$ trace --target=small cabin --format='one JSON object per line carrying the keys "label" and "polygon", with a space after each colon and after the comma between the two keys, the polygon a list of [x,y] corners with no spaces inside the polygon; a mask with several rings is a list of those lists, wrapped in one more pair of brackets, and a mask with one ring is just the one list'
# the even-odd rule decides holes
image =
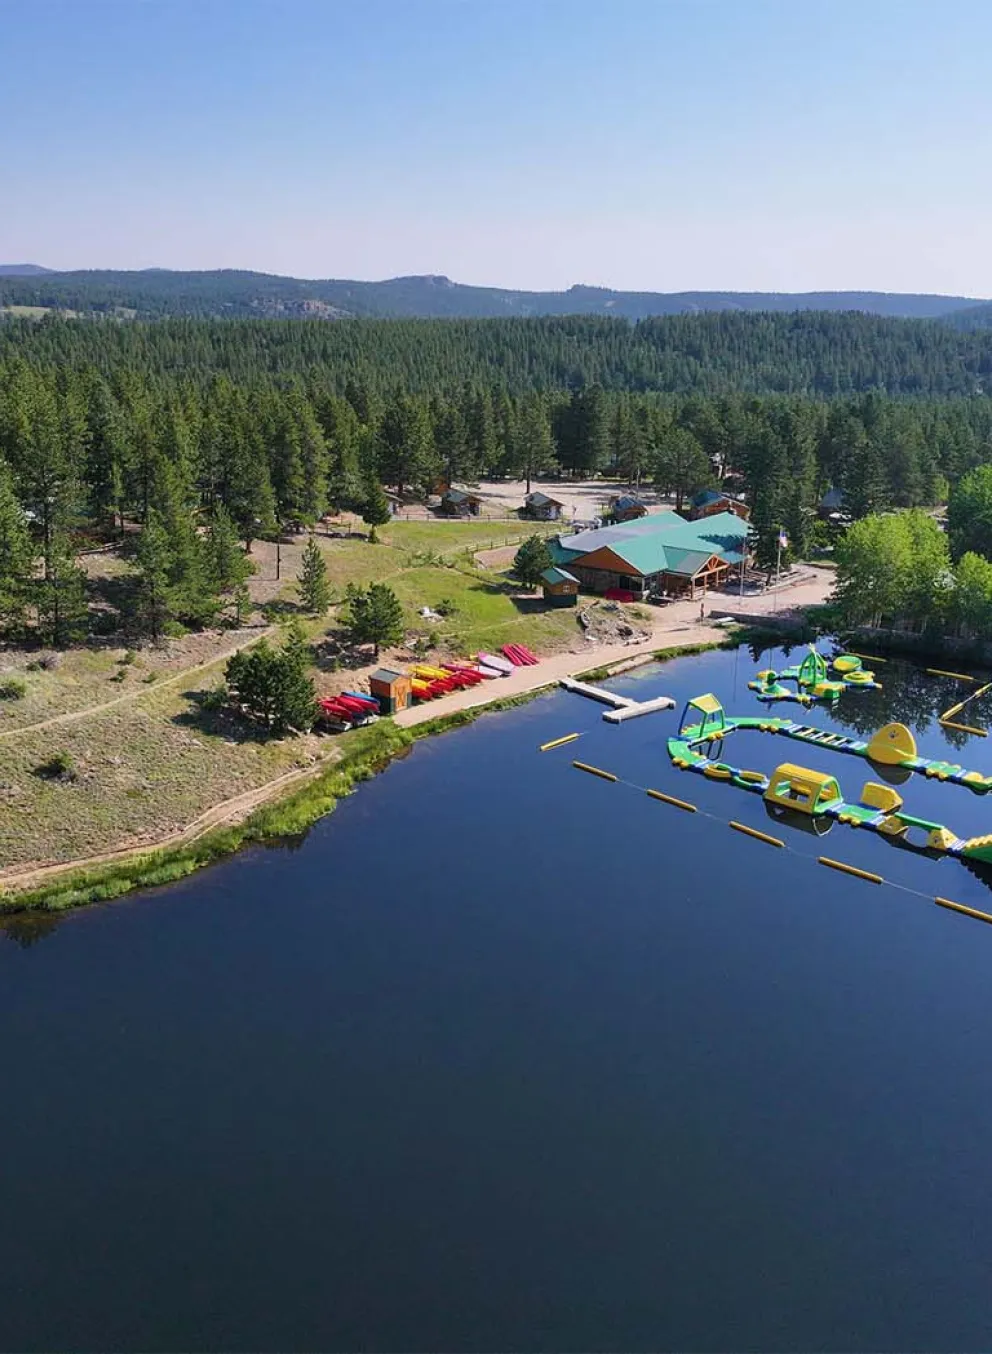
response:
{"label": "small cabin", "polygon": [[617,523],[639,519],[647,515],[648,511],[647,505],[640,499],[632,495],[625,494],[611,499],[609,506],[609,516]]}
{"label": "small cabin", "polygon": [[552,521],[560,520],[565,509],[565,505],[540,491],[535,491],[528,494],[524,501],[524,514],[532,519]]}
{"label": "small cabin", "polygon": [[454,488],[449,488],[442,494],[439,505],[439,511],[446,516],[457,516],[462,517],[469,516],[478,517],[482,506],[482,498],[478,495],[466,490]]}
{"label": "small cabin", "polygon": [[370,693],[378,700],[382,714],[391,715],[408,708],[412,700],[412,682],[409,674],[381,667],[373,673],[369,680]]}
{"label": "small cabin", "polygon": [[818,515],[822,520],[836,524],[841,524],[850,519],[846,507],[845,496],[843,490],[837,487],[831,487],[822,495],[817,508]]}
{"label": "small cabin", "polygon": [[688,517],[692,522],[726,512],[732,513],[742,520],[747,521],[750,517],[750,509],[742,498],[717,490],[702,490],[690,500]]}
{"label": "small cabin", "polygon": [[579,582],[576,577],[561,567],[551,567],[541,574],[543,599],[550,605],[562,607],[576,605],[579,591]]}

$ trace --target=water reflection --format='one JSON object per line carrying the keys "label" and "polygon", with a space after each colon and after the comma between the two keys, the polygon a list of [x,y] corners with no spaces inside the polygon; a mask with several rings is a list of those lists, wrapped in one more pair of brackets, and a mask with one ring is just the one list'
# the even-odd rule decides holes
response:
{"label": "water reflection", "polygon": [[28,949],[55,933],[63,919],[49,912],[38,911],[18,913],[0,920],[0,934],[24,949]]}

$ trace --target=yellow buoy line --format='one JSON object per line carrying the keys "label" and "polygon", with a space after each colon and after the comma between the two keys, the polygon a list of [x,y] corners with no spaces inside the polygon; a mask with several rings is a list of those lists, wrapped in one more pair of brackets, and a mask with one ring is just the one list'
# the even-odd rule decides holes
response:
{"label": "yellow buoy line", "polygon": [[[920,890],[826,856],[813,857],[792,847],[785,841],[735,820],[726,820],[726,825],[749,837],[784,850],[802,860],[819,864],[849,876],[859,878],[879,886],[884,885],[968,917],[992,924],[992,914]],[[692,813],[698,813],[714,822],[721,823],[725,821],[715,815],[675,796],[625,780],[613,773],[578,761],[572,761],[573,767],[611,782],[620,784],[645,794],[653,799]]]}
{"label": "yellow buoy line", "polygon": [[[992,689],[992,683],[986,683],[973,692],[962,701],[950,707],[938,717],[938,722],[941,726],[977,736],[987,736],[987,731],[971,725],[955,722],[954,717],[959,714],[970,702],[983,696]],[[977,680],[960,674],[945,673],[934,669],[926,669],[929,674],[960,678],[960,680],[972,681]]]}
{"label": "yellow buoy line", "polygon": [[927,668],[925,671],[927,675],[931,675],[943,677],[968,683],[974,683],[977,679],[970,675],[931,668]]}
{"label": "yellow buoy line", "polygon": [[554,749],[572,742],[580,737],[581,733],[571,733],[540,745],[539,750],[541,753]]}

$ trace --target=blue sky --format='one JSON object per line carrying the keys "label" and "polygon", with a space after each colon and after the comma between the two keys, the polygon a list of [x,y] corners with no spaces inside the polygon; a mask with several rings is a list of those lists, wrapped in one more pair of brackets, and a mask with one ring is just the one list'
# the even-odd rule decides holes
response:
{"label": "blue sky", "polygon": [[556,289],[578,282],[657,290],[866,288],[992,295],[992,3],[976,0],[348,0],[0,0],[0,175],[0,262],[36,261],[54,267],[240,267],[318,277],[380,277],[433,271],[464,282]]}

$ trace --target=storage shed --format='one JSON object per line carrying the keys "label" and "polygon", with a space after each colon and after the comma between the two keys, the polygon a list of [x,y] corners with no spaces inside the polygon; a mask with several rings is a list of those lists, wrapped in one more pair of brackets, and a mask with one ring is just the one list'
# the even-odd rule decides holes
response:
{"label": "storage shed", "polygon": [[526,515],[534,519],[543,520],[559,520],[563,513],[565,505],[540,491],[533,491],[526,496],[524,503],[524,511]]}
{"label": "storage shed", "polygon": [[576,606],[580,583],[576,577],[561,567],[551,567],[541,574],[543,597],[545,601],[554,606]]}
{"label": "storage shed", "polygon": [[443,514],[449,516],[479,516],[482,505],[482,500],[480,496],[465,490],[454,488],[449,488],[442,494],[438,510]]}
{"label": "storage shed", "polygon": [[410,706],[412,698],[412,685],[410,676],[406,673],[381,667],[370,676],[369,683],[371,694],[378,700],[382,714],[394,714]]}
{"label": "storage shed", "polygon": [[611,499],[609,505],[609,515],[615,523],[619,523],[636,520],[647,515],[648,509],[645,503],[634,495],[625,494]]}

